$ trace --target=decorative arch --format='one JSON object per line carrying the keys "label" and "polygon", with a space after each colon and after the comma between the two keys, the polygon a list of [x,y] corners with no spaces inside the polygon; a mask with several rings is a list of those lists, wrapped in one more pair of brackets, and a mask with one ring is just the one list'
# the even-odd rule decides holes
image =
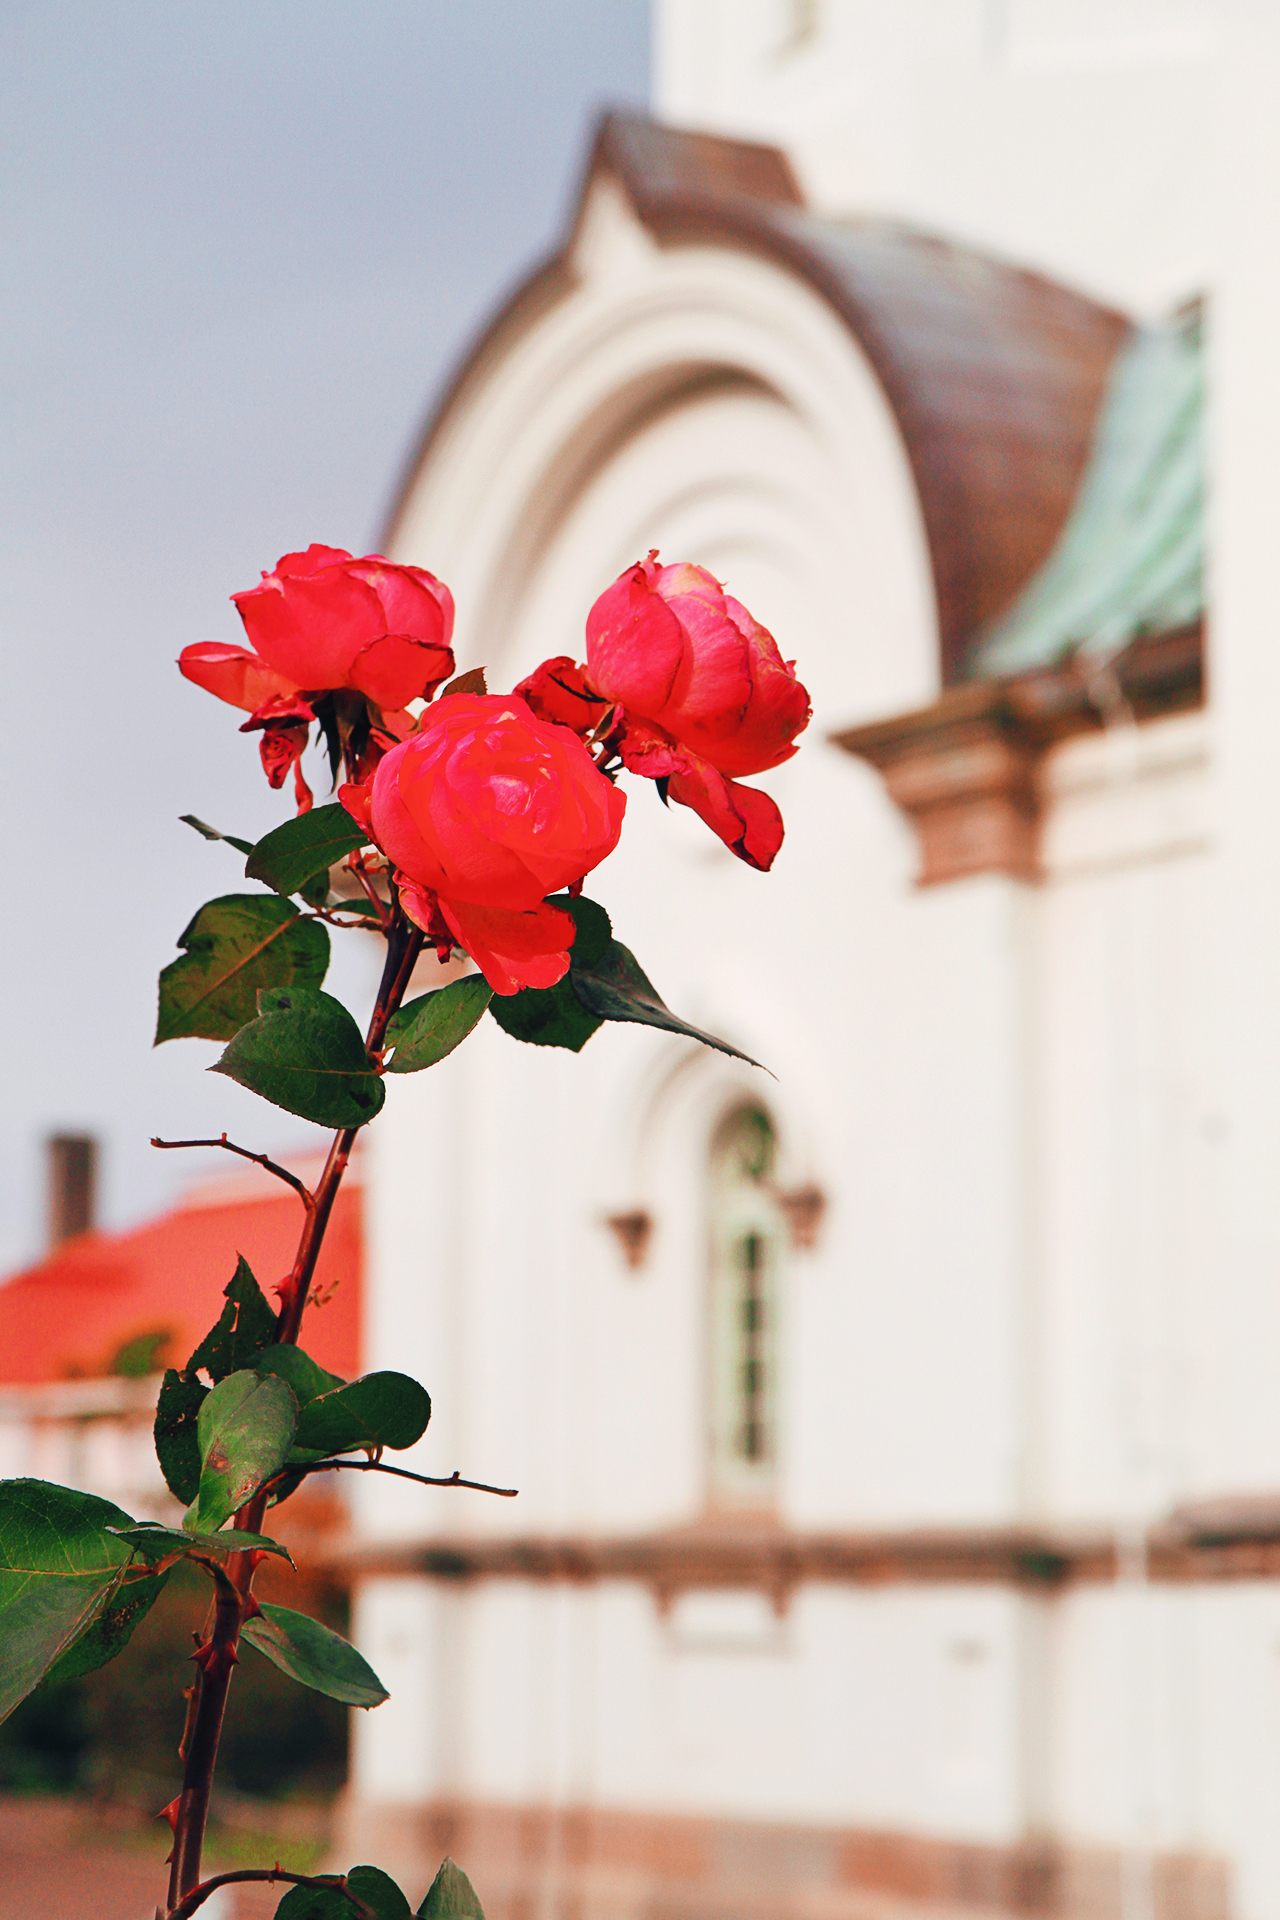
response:
{"label": "decorative arch", "polygon": [[885,222],[824,220],[809,213],[786,159],[776,150],[611,113],[602,119],[567,242],[515,295],[477,342],[434,414],[393,509],[387,544],[404,558],[429,553],[475,611],[462,625],[463,650],[491,646],[528,573],[517,530],[542,501],[571,498],[575,480],[608,454],[609,435],[688,381],[760,380],[813,429],[850,482],[846,527],[857,518],[859,472],[893,473],[898,549],[911,545],[936,686],[961,678],[972,636],[1013,599],[1053,547],[1080,483],[1109,368],[1131,325],[1125,317],[1043,277]]}
{"label": "decorative arch", "polygon": [[[875,372],[824,300],[776,263],[717,247],[657,247],[605,182],[592,220],[583,224],[576,281],[530,323],[518,302],[503,329],[506,352],[484,356],[484,375],[463,380],[446,406],[397,511],[387,551],[428,564],[451,582],[459,609],[455,643],[462,663],[526,671],[541,653],[575,651],[581,639],[549,616],[545,637],[517,645],[562,540],[628,451],[658,442],[666,425],[698,418],[705,428],[691,455],[703,493],[726,498],[719,527],[703,531],[701,558],[733,525],[744,487],[774,507],[757,515],[757,546],[793,547],[792,574],[809,596],[805,617],[826,648],[829,695],[844,711],[855,694],[872,713],[935,696],[938,644],[925,531],[903,441]],[[676,463],[656,457],[632,491],[625,526],[611,515],[609,540],[585,543],[556,600],[583,612],[604,584],[670,527],[691,478],[688,452]],[[723,460],[716,451],[717,423],[731,404],[755,412],[759,430]]]}

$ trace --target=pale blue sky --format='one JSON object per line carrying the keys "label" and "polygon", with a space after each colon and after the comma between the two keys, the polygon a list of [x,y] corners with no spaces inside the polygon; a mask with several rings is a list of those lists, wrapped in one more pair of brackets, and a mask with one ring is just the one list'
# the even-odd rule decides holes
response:
{"label": "pale blue sky", "polygon": [[[240,638],[229,596],[285,551],[316,540],[366,551],[433,393],[488,311],[558,236],[595,111],[606,101],[644,104],[648,86],[647,0],[198,0],[7,0],[0,12],[0,300],[5,422],[0,447],[0,607],[7,674],[3,767],[9,918],[3,973],[5,1099],[0,1104],[0,1271],[39,1252],[43,1233],[43,1135],[57,1128],[91,1129],[104,1139],[104,1217],[114,1224],[150,1213],[198,1170],[194,1157],[154,1154],[149,1135],[221,1131],[279,1149],[312,1131],[201,1069],[217,1054],[206,1042],[177,1042],[151,1053],[156,974],[193,909],[240,880],[234,856],[176,823],[187,810],[250,837],[283,816],[231,711],[185,684],[170,663],[189,640]],[[334,977],[355,1001],[359,967]]]}

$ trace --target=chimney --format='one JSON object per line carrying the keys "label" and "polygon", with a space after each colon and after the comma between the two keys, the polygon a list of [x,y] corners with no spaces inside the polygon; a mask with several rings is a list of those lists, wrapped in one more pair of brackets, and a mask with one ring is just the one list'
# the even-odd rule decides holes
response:
{"label": "chimney", "polygon": [[89,1231],[94,1226],[96,1181],[97,1140],[89,1135],[59,1134],[48,1138],[48,1241],[51,1250],[76,1235]]}

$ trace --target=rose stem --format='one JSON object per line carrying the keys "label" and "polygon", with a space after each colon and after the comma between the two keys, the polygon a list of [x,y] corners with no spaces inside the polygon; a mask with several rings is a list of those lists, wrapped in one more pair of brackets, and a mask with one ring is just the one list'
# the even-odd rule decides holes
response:
{"label": "rose stem", "polygon": [[[225,1574],[219,1574],[212,1632],[199,1654],[183,1745],[184,1775],[173,1818],[173,1846],[168,1903],[171,1912],[199,1883],[201,1858],[220,1735],[241,1626],[247,1612],[258,1554],[247,1552],[229,1555]],[[292,1271],[280,1290],[281,1306],[272,1342],[295,1342],[326,1228],[358,1129],[344,1128],[336,1134],[306,1217]],[[383,973],[365,1042],[371,1055],[382,1049],[389,1021],[401,1003],[425,936],[398,911],[390,929]],[[234,1517],[234,1528],[260,1534],[269,1496],[264,1491]]]}

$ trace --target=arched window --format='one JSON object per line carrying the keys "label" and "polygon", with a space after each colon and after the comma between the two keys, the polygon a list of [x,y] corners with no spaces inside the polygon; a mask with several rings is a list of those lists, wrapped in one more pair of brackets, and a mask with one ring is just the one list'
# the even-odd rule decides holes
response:
{"label": "arched window", "polygon": [[775,1133],[767,1112],[753,1104],[736,1107],[721,1123],[712,1142],[710,1177],[710,1360],[711,1498],[718,1503],[758,1506],[770,1504],[774,1498],[778,1456],[779,1293],[785,1222],[774,1194]]}

